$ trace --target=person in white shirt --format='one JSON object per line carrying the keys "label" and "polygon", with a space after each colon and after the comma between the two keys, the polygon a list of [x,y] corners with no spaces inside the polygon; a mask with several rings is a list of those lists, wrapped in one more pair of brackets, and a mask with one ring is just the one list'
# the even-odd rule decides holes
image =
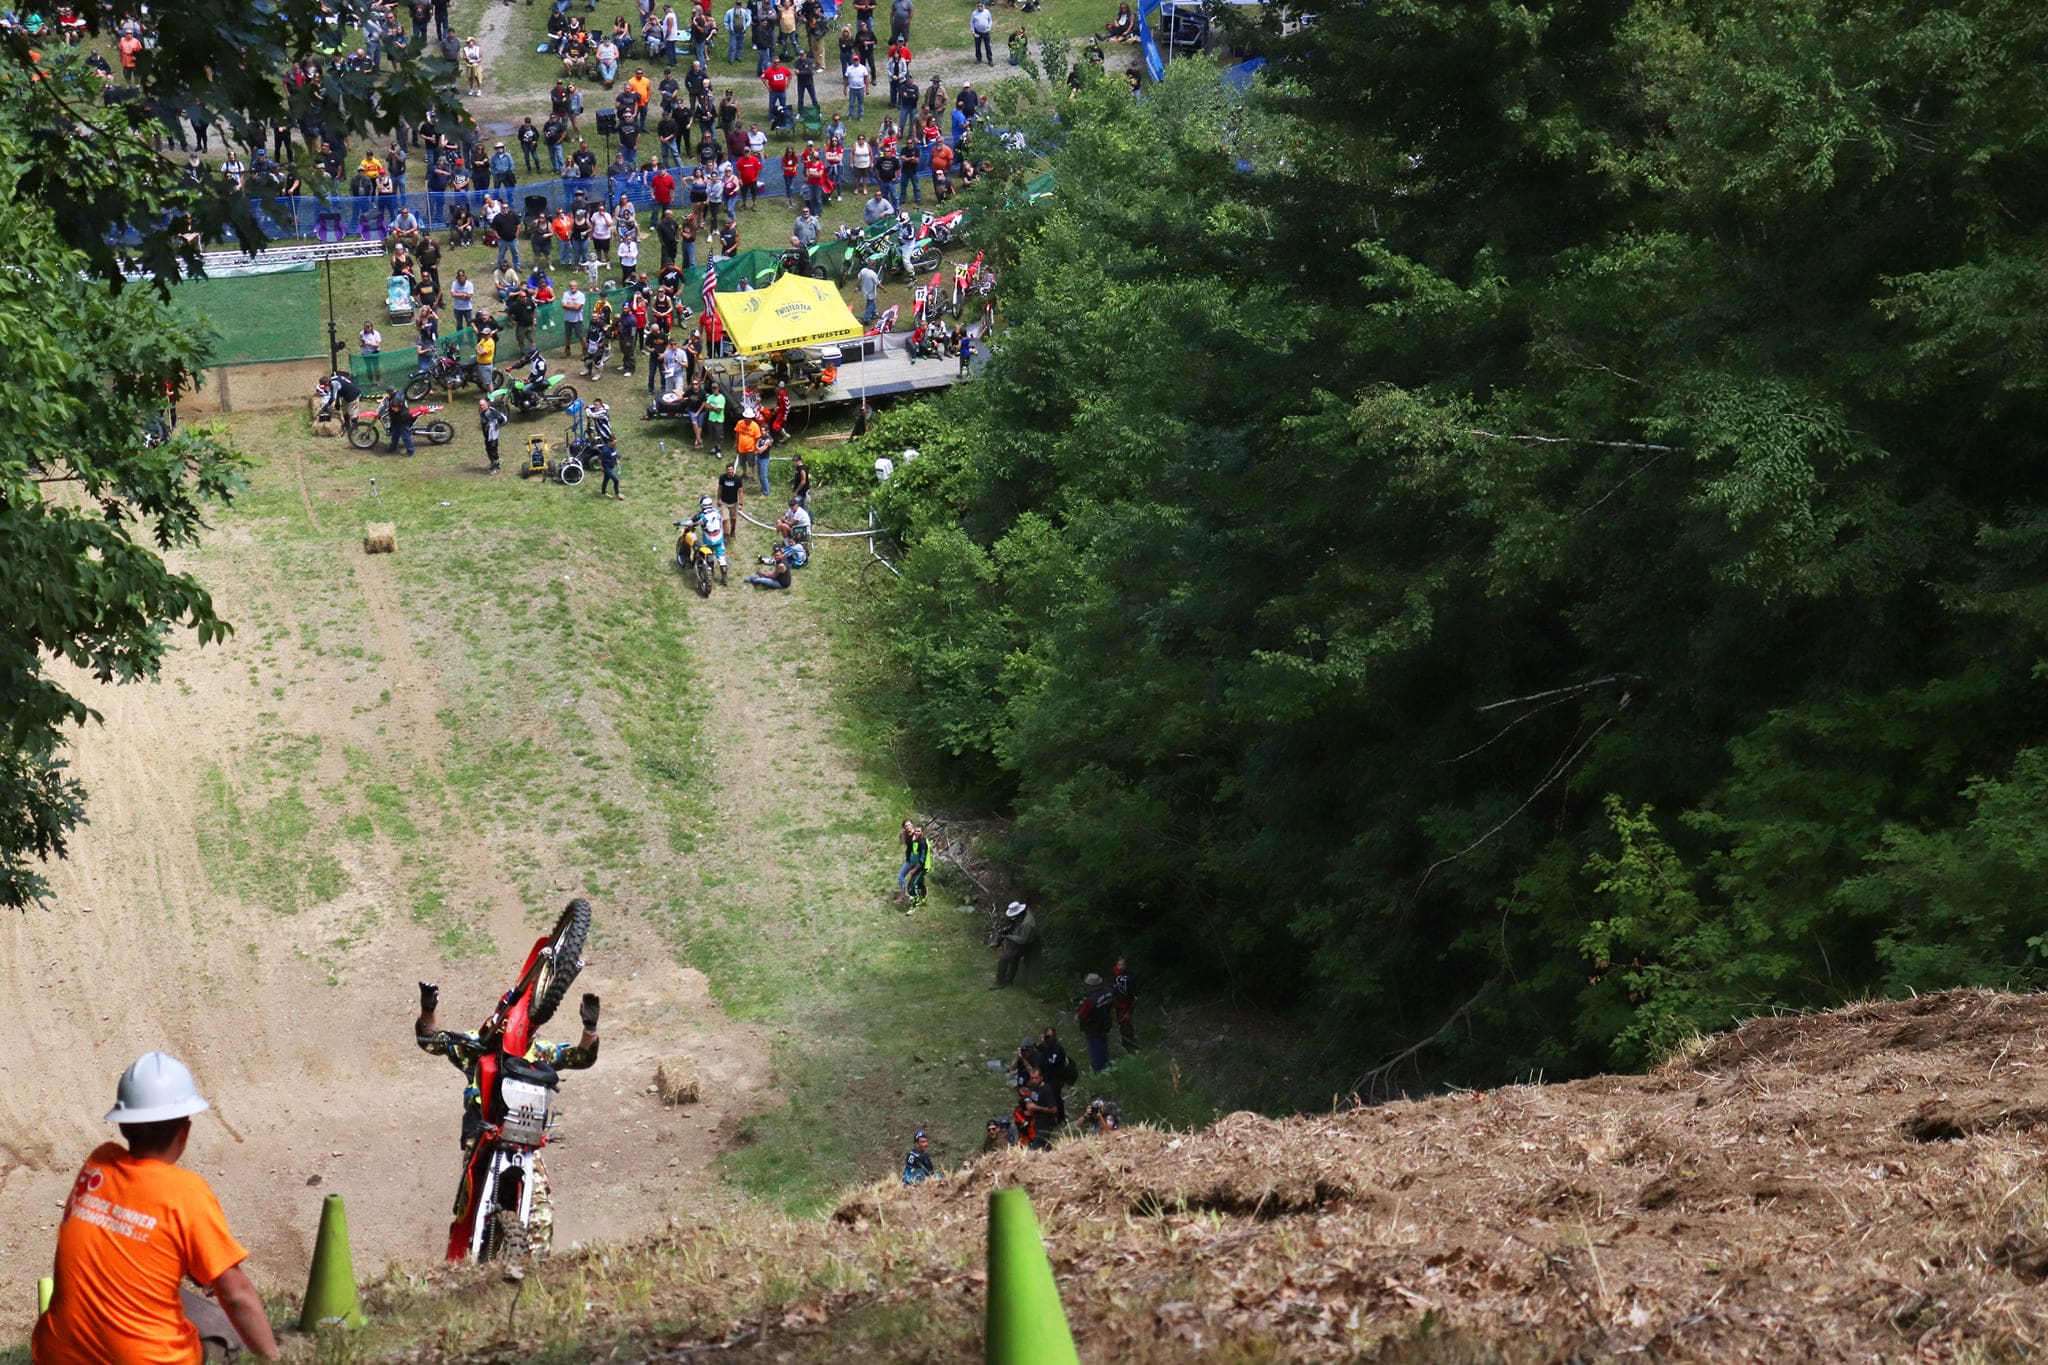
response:
{"label": "person in white shirt", "polygon": [[609,261],[616,219],[600,204],[590,215],[591,240],[597,260],[604,262]]}
{"label": "person in white shirt", "polygon": [[989,66],[994,66],[992,38],[993,17],[985,0],[979,0],[970,16],[970,28],[974,41],[974,60],[978,63],[986,62]]}
{"label": "person in white shirt", "polygon": [[466,39],[460,51],[460,56],[464,71],[466,92],[481,92],[483,88],[481,64],[483,54],[480,45],[475,38]]}
{"label": "person in white shirt", "polygon": [[847,116],[857,122],[864,117],[864,106],[865,94],[869,86],[871,73],[863,61],[857,55],[846,69],[843,77],[847,98]]}
{"label": "person in white shirt", "polygon": [[359,335],[360,346],[363,354],[368,355],[380,353],[382,340],[381,334],[373,323],[366,322]]}
{"label": "person in white shirt", "polygon": [[565,356],[574,355],[574,348],[585,336],[584,312],[588,297],[571,278],[559,300],[563,308],[565,343]]}

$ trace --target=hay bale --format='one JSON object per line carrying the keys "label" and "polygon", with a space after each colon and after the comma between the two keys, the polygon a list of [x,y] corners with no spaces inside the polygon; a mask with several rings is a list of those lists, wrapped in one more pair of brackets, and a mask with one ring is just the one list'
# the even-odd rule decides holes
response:
{"label": "hay bale", "polygon": [[654,1076],[655,1093],[664,1105],[671,1106],[694,1103],[700,1099],[700,1088],[697,1068],[693,1058],[684,1053],[660,1061]]}
{"label": "hay bale", "polygon": [[396,548],[395,525],[391,523],[368,523],[365,532],[365,550],[367,554],[394,553]]}
{"label": "hay bale", "polygon": [[315,419],[312,424],[312,432],[317,437],[336,438],[342,435],[342,423],[336,419],[321,420]]}

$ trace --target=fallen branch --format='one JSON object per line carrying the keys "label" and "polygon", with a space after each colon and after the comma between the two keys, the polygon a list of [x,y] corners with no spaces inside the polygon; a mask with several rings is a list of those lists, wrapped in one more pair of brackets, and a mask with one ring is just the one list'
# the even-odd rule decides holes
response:
{"label": "fallen branch", "polygon": [[1382,1061],[1357,1078],[1351,1088],[1353,1095],[1360,1098],[1377,1095],[1383,1085],[1390,1082],[1395,1072],[1426,1050],[1445,1039],[1499,981],[1501,977],[1497,975],[1483,984],[1474,995],[1454,1010],[1432,1034]]}
{"label": "fallen branch", "polygon": [[1490,440],[1537,444],[1580,444],[1606,448],[1652,451],[1663,453],[1681,453],[1684,448],[1661,444],[1574,437],[1560,437],[1525,434],[1498,433],[1477,429],[1467,429],[1466,434]]}

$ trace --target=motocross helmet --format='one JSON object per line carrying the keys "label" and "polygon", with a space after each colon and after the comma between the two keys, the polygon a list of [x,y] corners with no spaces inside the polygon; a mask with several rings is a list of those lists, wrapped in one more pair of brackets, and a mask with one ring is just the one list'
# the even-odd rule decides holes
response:
{"label": "motocross helmet", "polygon": [[700,510],[708,511],[714,506],[714,500],[708,495],[704,495],[700,497]]}

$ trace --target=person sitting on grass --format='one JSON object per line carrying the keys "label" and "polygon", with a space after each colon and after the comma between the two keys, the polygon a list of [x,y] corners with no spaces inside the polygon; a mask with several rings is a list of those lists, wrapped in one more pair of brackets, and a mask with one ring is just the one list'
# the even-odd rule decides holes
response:
{"label": "person sitting on grass", "polygon": [[808,543],[812,522],[810,513],[798,498],[792,498],[789,503],[788,510],[778,521],[776,529],[783,538],[792,543]]}
{"label": "person sitting on grass", "polygon": [[791,585],[791,565],[786,549],[777,548],[771,565],[765,573],[746,576],[744,582],[761,588],[787,590]]}
{"label": "person sitting on grass", "polygon": [[1117,13],[1105,30],[1103,37],[1109,41],[1120,43],[1134,41],[1137,37],[1136,18],[1127,0],[1119,4]]}

